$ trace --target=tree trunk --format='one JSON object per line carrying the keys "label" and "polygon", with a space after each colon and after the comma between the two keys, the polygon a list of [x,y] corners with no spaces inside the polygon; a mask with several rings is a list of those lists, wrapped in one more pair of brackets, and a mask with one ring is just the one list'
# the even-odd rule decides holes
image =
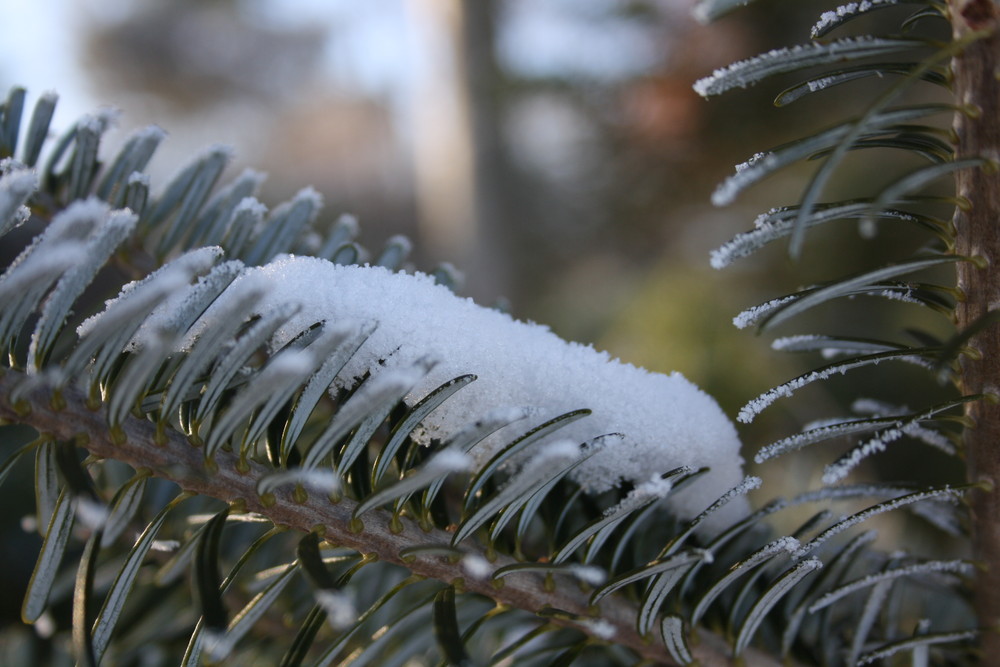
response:
{"label": "tree trunk", "polygon": [[[989,31],[988,35],[972,43],[953,60],[955,101],[967,109],[956,114],[957,158],[984,157],[997,161],[1000,156],[1000,38],[996,31],[1000,10],[999,0],[951,0],[950,5],[955,39],[967,38],[971,31]],[[1000,573],[1000,404],[992,400],[972,403],[967,413],[976,423],[965,434],[965,451],[969,481],[984,483],[984,489],[974,491],[971,499],[974,556],[985,566],[975,587],[975,605],[982,627],[994,630],[985,632],[982,641],[984,664],[996,664],[1000,656]],[[981,266],[967,261],[958,265],[958,285],[964,296],[957,309],[957,325],[962,331],[996,307],[1000,297],[1000,193],[1000,173],[994,168],[977,168],[957,172],[957,193],[972,204],[966,209],[958,209],[955,216],[956,253],[983,259]],[[965,394],[984,393],[1000,394],[1000,326],[991,323],[969,340],[970,354],[964,357],[961,368],[961,388]]]}

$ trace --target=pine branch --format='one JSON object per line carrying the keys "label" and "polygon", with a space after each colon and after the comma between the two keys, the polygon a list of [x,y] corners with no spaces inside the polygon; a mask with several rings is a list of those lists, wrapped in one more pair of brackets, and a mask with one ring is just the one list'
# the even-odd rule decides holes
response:
{"label": "pine branch", "polygon": [[[466,576],[460,565],[430,548],[423,554],[418,547],[449,549],[450,534],[439,530],[425,531],[405,517],[391,528],[386,512],[374,511],[367,513],[362,527],[351,520],[356,503],[348,498],[335,503],[316,493],[301,502],[288,487],[273,491],[274,502],[266,502],[257,494],[257,482],[269,469],[250,461],[242,472],[238,467],[238,454],[219,450],[207,466],[201,450],[176,431],[158,432],[154,423],[130,416],[123,421],[120,432],[112,433],[102,411],[88,410],[83,393],[69,387],[56,394],[36,378],[8,369],[0,377],[0,419],[29,425],[60,440],[74,441],[98,457],[114,459],[178,484],[183,490],[225,501],[236,510],[260,514],[278,525],[305,532],[314,531],[330,544],[354,549],[367,556],[407,568],[414,574],[456,584],[462,590],[488,596],[500,604],[538,613],[549,609],[568,613],[552,616],[552,622],[595,635],[595,628],[587,622],[598,619],[614,627],[613,640],[655,663],[674,664],[660,640],[640,637],[635,628],[636,607],[618,597],[608,595],[595,608],[588,605],[589,594],[567,580],[547,587],[542,576],[530,573],[511,573],[495,585],[490,577],[476,578]],[[734,665],[725,641],[712,633],[699,631],[700,644],[692,647],[693,655],[704,667]],[[741,664],[765,667],[782,663],[763,652],[750,648],[742,652]],[[518,561],[498,554],[490,564],[494,570]],[[465,550],[484,559],[487,554]],[[412,552],[404,557],[399,554],[408,549]]]}

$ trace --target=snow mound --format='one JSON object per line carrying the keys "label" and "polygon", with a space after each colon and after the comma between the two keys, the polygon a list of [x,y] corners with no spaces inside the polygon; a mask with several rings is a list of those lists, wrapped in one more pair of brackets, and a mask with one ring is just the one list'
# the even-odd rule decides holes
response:
{"label": "snow mound", "polygon": [[[564,341],[543,325],[521,321],[456,295],[424,274],[395,273],[380,267],[341,266],[318,258],[282,256],[263,266],[247,269],[226,292],[238,292],[241,280],[269,286],[254,315],[292,304],[301,305],[299,313],[274,335],[273,346],[282,345],[312,323],[376,322],[375,330],[336,379],[335,386],[345,386],[369,372],[408,367],[427,357],[436,363],[406,397],[411,405],[445,382],[464,374],[475,374],[478,379],[456,393],[422,422],[421,440],[446,439],[467,424],[499,408],[531,406],[537,415],[530,425],[585,407],[593,413],[560,429],[549,438],[584,442],[608,433],[623,434],[575,469],[570,476],[590,492],[602,492],[625,480],[643,484],[653,475],[684,466],[711,466],[711,471],[673,496],[672,510],[685,517],[696,515],[743,478],[740,444],[735,428],[713,399],[678,373],[658,374],[621,362],[588,345]],[[481,444],[472,453],[481,463],[512,438],[509,428]],[[713,521],[731,520],[746,512],[746,499],[739,498],[720,511]],[[203,316],[209,321],[218,302]]]}

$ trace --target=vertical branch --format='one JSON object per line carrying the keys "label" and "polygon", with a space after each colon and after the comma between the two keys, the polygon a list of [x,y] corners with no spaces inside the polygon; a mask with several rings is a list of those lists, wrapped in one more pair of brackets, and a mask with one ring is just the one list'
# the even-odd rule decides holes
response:
{"label": "vertical branch", "polygon": [[[982,157],[997,161],[1000,156],[1000,37],[996,29],[1000,18],[1000,0],[950,0],[949,5],[955,38],[963,38],[973,31],[986,31],[987,36],[972,43],[953,62],[955,100],[969,111],[956,114],[957,158]],[[975,588],[975,603],[981,624],[995,631],[984,633],[982,650],[985,656],[1000,656],[1000,590],[1000,404],[981,401],[971,405],[969,412],[975,423],[965,434],[967,469],[971,481],[988,483],[989,489],[975,492],[972,497],[973,543],[976,557],[986,565]],[[962,331],[990,310],[997,308],[1000,301],[1000,173],[995,169],[978,168],[957,172],[957,193],[971,203],[967,210],[956,210],[956,253],[983,258],[985,265],[981,268],[968,261],[958,265],[958,284],[965,297],[957,308],[957,325]],[[961,387],[967,393],[1000,392],[1000,326],[992,325],[977,333],[969,342],[973,354],[962,361]]]}

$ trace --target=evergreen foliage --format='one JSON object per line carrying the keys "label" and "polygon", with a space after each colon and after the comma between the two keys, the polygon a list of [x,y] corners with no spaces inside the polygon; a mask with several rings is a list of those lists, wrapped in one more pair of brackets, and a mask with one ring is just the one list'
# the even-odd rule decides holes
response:
{"label": "evergreen foliage", "polygon": [[[318,196],[308,189],[270,211],[253,197],[263,177],[249,171],[220,186],[230,153],[211,146],[160,188],[143,172],[164,134],[155,127],[136,132],[112,159],[100,156],[100,140],[114,119],[105,114],[89,115],[44,150],[56,97],[45,94],[25,119],[25,91],[14,88],[0,112],[0,232],[17,254],[0,275],[0,336],[9,353],[0,373],[0,413],[6,458],[0,480],[33,479],[40,550],[21,613],[37,634],[5,629],[5,664],[406,664],[631,665],[639,662],[851,665],[911,659],[914,664],[973,664],[994,633],[998,610],[974,592],[999,555],[988,548],[983,507],[995,501],[988,466],[973,467],[969,479],[849,481],[862,463],[890,448],[977,460],[969,410],[997,398],[990,382],[970,383],[968,370],[997,315],[991,309],[970,321],[958,312],[990,261],[952,214],[980,206],[974,189],[951,195],[937,189],[956,174],[996,170],[996,153],[972,150],[944,126],[952,114],[976,119],[977,109],[955,86],[950,63],[993,39],[1000,10],[993,1],[873,0],[822,13],[805,45],[776,50],[720,70],[694,86],[708,96],[794,74],[778,105],[838,93],[864,80],[879,87],[854,118],[753,156],[719,187],[713,200],[721,205],[780,168],[810,160],[817,165],[797,205],[774,208],[711,257],[719,268],[780,241],[796,259],[808,251],[810,237],[836,225],[858,230],[860,244],[891,227],[903,241],[879,245],[872,265],[768,301],[736,319],[766,332],[815,309],[835,308],[844,322],[865,296],[922,313],[893,338],[878,330],[784,336],[777,349],[824,356],[819,366],[749,401],[739,417],[745,422],[809,384],[873,368],[887,378],[876,393],[859,380],[850,392],[852,415],[823,421],[760,448],[759,460],[830,448],[822,487],[790,499],[774,498],[748,514],[728,511],[762,481],[750,476],[733,489],[709,488],[716,501],[688,520],[671,510],[671,494],[706,484],[706,470],[682,465],[645,484],[625,482],[600,494],[585,493],[571,472],[604,444],[559,439],[591,406],[548,417],[504,405],[465,417],[466,427],[448,440],[421,444],[418,425],[476,379],[459,373],[411,405],[403,399],[421,372],[378,367],[356,382],[343,373],[373,329],[310,321],[271,347],[268,342],[298,315],[292,307],[255,311],[260,291],[226,292],[241,273],[285,253],[310,254],[345,265],[373,256],[355,242],[354,220],[335,222],[317,249],[306,238],[320,223]],[[911,511],[960,547],[952,559],[876,549],[866,520]],[[859,150],[910,156],[873,191],[833,197],[835,179]],[[924,405],[899,406],[888,361],[906,361],[926,386]],[[696,15],[711,20],[749,0],[703,0]],[[771,520],[809,506],[808,517],[787,535],[775,534]],[[394,240],[374,262],[398,271],[408,246]],[[466,453],[488,437],[501,441],[490,459],[474,467]],[[863,509],[842,517],[829,509],[844,499],[864,500]],[[923,330],[924,312],[941,320],[949,336]],[[972,271],[960,290],[951,277],[956,265]],[[878,34],[849,35],[862,16]],[[213,303],[224,315],[195,325]],[[448,267],[431,273],[450,286]]]}

